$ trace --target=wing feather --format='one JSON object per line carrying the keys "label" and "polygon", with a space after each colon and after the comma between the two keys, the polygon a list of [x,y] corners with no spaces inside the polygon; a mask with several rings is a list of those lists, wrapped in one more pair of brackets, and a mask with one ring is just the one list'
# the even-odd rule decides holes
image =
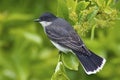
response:
{"label": "wing feather", "polygon": [[76,32],[72,31],[64,31],[64,33],[62,33],[60,32],[64,29],[63,28],[59,28],[59,30],[54,29],[50,30],[52,29],[46,30],[46,34],[47,33],[49,38],[53,41],[63,46],[64,47],[69,48],[67,49],[77,50],[77,51],[81,49],[82,45],[83,47],[84,45],[82,41],[79,37]]}

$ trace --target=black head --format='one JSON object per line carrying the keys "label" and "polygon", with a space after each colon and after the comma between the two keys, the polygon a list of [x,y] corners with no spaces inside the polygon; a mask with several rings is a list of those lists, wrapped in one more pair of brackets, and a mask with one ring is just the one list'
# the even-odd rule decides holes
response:
{"label": "black head", "polygon": [[51,13],[44,13],[43,15],[38,18],[40,19],[36,19],[35,22],[47,21],[48,22],[52,21],[56,19],[57,19],[57,17]]}

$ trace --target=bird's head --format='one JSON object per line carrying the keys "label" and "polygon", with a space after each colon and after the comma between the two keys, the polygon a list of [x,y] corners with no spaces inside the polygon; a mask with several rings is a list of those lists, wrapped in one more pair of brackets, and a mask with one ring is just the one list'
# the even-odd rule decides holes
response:
{"label": "bird's head", "polygon": [[47,13],[49,12],[42,14],[39,18],[34,20],[35,22],[39,22],[42,26],[47,26],[51,24],[53,20],[54,21],[56,18],[57,20],[57,17],[51,13]]}

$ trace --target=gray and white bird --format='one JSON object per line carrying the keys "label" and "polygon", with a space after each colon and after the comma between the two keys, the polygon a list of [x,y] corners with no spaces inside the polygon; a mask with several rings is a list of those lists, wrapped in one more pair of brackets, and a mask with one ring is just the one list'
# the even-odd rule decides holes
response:
{"label": "gray and white bird", "polygon": [[81,63],[85,71],[88,75],[93,74],[94,74],[103,68],[104,65],[106,61],[105,59],[93,53],[91,50],[87,49],[87,48],[79,36],[70,24],[65,20],[61,18],[57,17],[51,13],[44,13],[42,16],[37,19],[35,19],[35,22],[39,22],[43,27],[46,34],[55,47],[60,51],[64,52],[65,53],[71,52],[75,54],[77,56]]}

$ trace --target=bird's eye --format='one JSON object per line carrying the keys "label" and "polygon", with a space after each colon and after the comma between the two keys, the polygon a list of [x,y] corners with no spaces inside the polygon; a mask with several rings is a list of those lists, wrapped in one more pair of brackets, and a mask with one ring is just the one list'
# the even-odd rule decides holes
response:
{"label": "bird's eye", "polygon": [[39,18],[43,21],[46,19],[43,17]]}

